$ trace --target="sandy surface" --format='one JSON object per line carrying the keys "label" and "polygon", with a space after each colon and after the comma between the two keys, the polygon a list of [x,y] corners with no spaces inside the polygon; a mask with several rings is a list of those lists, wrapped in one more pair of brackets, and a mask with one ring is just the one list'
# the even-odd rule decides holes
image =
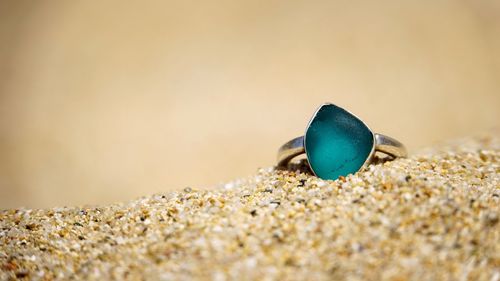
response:
{"label": "sandy surface", "polygon": [[99,207],[59,208],[44,210],[5,210],[0,212],[0,280],[23,278],[47,280],[56,279],[161,279],[166,280],[205,279],[320,280],[325,279],[368,280],[499,280],[500,276],[500,143],[498,139],[487,137],[464,140],[423,151],[409,158],[372,166],[366,171],[335,181],[323,181],[304,173],[261,169],[255,176],[230,183],[217,190],[203,191],[187,189],[182,191],[145,197],[131,202]]}

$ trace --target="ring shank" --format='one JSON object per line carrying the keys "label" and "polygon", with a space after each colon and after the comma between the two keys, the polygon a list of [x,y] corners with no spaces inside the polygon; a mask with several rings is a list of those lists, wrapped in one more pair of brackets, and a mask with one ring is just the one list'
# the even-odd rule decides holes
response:
{"label": "ring shank", "polygon": [[[407,156],[407,151],[402,143],[390,137],[381,134],[375,133],[374,138],[375,151],[381,152],[386,154],[395,158]],[[287,165],[292,159],[300,155],[305,153],[304,136],[300,136],[293,139],[281,146],[278,152],[277,162],[278,167],[283,167]]]}
{"label": "ring shank", "polygon": [[281,146],[278,152],[278,156],[277,160],[278,164],[277,163],[278,167],[283,167],[287,165],[292,159],[304,153],[305,153],[304,138],[304,136],[300,136],[293,139]]}
{"label": "ring shank", "polygon": [[392,138],[381,134],[376,133],[374,134],[375,144],[375,151],[378,151],[386,154],[395,158],[402,157],[407,157],[407,151],[404,145],[400,142],[395,139]]}

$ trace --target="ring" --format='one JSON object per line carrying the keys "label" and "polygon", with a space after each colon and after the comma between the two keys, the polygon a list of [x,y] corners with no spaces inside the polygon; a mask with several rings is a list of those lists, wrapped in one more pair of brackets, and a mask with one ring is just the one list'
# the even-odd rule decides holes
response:
{"label": "ring", "polygon": [[376,152],[381,152],[393,158],[406,157],[407,151],[403,144],[392,138],[381,134],[373,133],[367,125],[356,116],[348,111],[331,103],[325,103],[319,107],[309,122],[304,135],[291,140],[280,147],[277,159],[278,167],[286,167],[293,158],[305,153],[309,167],[315,176],[323,179],[334,180],[361,170],[371,163]]}

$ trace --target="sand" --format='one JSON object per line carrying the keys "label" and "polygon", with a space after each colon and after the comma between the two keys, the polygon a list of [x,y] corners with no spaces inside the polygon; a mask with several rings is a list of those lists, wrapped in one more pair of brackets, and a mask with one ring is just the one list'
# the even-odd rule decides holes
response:
{"label": "sand", "polygon": [[0,280],[25,278],[35,280],[70,279],[108,280],[112,279],[185,280],[190,279],[235,280],[500,280],[500,141],[493,136],[460,140],[415,153],[409,158],[372,165],[365,171],[334,181],[324,181],[301,171],[279,171],[272,168],[259,169],[256,175],[229,183],[210,191],[187,188],[181,191],[149,196],[125,203],[96,207],[68,207],[39,210],[21,209],[0,211]]}

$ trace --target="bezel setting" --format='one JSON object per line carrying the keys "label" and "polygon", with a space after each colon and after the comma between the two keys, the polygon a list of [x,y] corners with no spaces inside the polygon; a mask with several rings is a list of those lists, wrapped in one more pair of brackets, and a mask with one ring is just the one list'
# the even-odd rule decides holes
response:
{"label": "bezel setting", "polygon": [[310,119],[304,133],[303,145],[306,156],[308,160],[307,163],[311,172],[316,176],[318,176],[314,170],[308,158],[307,147],[307,133],[312,123],[321,109],[326,106],[330,106],[332,105],[341,109],[345,111],[353,117],[360,121],[368,130],[372,137],[372,146],[370,152],[362,165],[356,172],[364,170],[369,164],[372,161],[375,154],[375,148],[376,142],[375,135],[369,126],[361,119],[356,115],[340,106],[332,103],[322,103],[317,109]]}

